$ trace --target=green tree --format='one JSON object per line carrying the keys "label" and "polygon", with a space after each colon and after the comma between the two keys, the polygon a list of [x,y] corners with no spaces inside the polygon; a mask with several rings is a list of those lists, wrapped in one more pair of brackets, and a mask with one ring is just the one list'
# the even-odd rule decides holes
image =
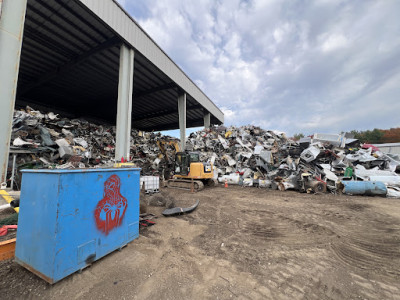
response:
{"label": "green tree", "polygon": [[297,140],[295,141],[302,139],[300,138],[304,138],[304,134],[302,133],[297,133],[299,134],[294,134],[294,140]]}
{"label": "green tree", "polygon": [[366,142],[374,144],[377,143],[381,143],[383,139],[384,134],[385,133],[380,130],[376,128],[372,130],[373,131],[367,130],[365,133],[365,138]]}
{"label": "green tree", "polygon": [[360,131],[353,130],[350,132],[354,134],[354,138],[358,139],[361,143],[372,143],[370,144],[382,143],[384,134],[385,133],[381,130],[376,128],[372,130]]}

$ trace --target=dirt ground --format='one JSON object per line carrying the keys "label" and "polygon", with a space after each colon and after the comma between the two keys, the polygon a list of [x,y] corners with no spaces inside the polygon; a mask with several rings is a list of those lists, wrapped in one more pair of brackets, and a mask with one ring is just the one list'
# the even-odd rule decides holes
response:
{"label": "dirt ground", "polygon": [[179,190],[173,192],[179,205],[189,206],[199,199],[200,204],[197,210],[188,215],[166,218],[160,215],[162,207],[149,207],[149,211],[159,214],[156,225],[140,231],[140,237],[121,251],[115,252],[96,262],[80,274],[76,273],[51,286],[10,260],[0,264],[0,299],[41,298],[48,299],[239,299],[400,299],[400,200],[372,197],[359,197],[326,195],[314,195],[229,186],[228,190],[222,187],[210,188],[194,194]]}

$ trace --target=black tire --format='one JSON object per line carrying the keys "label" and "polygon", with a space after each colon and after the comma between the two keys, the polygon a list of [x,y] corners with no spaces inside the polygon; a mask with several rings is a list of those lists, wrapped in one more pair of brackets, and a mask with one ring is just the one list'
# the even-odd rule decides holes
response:
{"label": "black tire", "polygon": [[314,192],[317,193],[325,193],[326,191],[326,185],[322,182],[315,182],[312,187]]}

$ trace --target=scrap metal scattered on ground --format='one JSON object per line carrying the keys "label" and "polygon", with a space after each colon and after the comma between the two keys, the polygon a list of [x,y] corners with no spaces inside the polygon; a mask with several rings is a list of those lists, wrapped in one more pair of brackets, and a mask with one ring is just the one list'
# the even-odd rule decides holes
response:
{"label": "scrap metal scattered on ground", "polygon": [[[393,154],[385,154],[371,144],[360,145],[359,141],[350,137],[346,134],[318,134],[296,141],[289,138],[282,132],[267,130],[254,126],[230,127],[218,126],[192,133],[188,138],[186,144],[186,150],[200,152],[200,160],[210,162],[215,168],[215,177],[221,182],[246,186],[253,186],[284,190],[292,189],[304,192],[322,192],[381,195],[391,197],[400,197],[400,156]],[[11,154],[22,149],[25,151],[16,158],[17,168],[62,168],[106,167],[114,164],[115,134],[115,127],[95,124],[82,119],[67,119],[51,112],[45,113],[27,107],[14,112]],[[156,133],[132,130],[131,139],[131,159],[141,170],[142,175],[159,175],[167,180],[173,172],[173,163],[176,152],[176,139]]]}

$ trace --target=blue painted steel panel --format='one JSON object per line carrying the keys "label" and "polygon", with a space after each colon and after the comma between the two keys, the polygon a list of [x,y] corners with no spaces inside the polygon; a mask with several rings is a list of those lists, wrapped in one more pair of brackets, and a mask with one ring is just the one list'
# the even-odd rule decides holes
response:
{"label": "blue painted steel panel", "polygon": [[376,181],[343,181],[344,189],[344,193],[358,195],[381,195],[383,196],[387,194],[387,189],[384,183]]}
{"label": "blue painted steel panel", "polygon": [[16,261],[47,281],[53,283],[87,266],[92,262],[121,247],[138,237],[139,219],[139,209],[140,169],[126,168],[114,169],[56,170],[23,170],[19,220],[15,255]]}

